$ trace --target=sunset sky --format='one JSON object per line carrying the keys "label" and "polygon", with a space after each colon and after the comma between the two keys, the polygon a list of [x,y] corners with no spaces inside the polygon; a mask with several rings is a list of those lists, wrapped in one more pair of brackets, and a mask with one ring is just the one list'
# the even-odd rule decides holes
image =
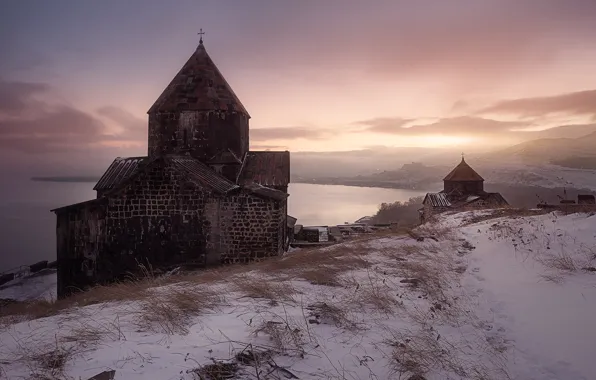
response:
{"label": "sunset sky", "polygon": [[[190,0],[158,1],[154,0],[52,1],[21,0],[4,2],[0,18],[0,158],[20,163],[11,168],[49,175],[105,166],[115,156],[146,155],[146,111],[196,48],[199,28],[205,30],[205,47],[251,115],[251,145],[253,149],[288,149],[292,151],[338,151],[380,146],[421,146],[425,147],[505,145],[543,136],[578,136],[596,128],[596,4],[595,0],[453,0],[449,1],[351,0],[311,0],[291,1],[269,0]],[[527,132],[568,125],[572,127],[544,132]]]}

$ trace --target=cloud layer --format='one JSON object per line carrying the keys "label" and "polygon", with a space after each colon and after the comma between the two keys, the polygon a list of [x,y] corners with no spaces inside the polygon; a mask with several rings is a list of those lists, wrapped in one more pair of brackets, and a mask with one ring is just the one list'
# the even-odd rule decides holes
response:
{"label": "cloud layer", "polygon": [[330,131],[326,129],[322,129],[296,126],[296,127],[263,128],[250,128],[250,137],[251,141],[262,142],[272,140],[293,140],[297,139],[316,140],[321,140],[329,137]]}
{"label": "cloud layer", "polygon": [[[118,107],[108,106],[99,108],[96,115],[81,110],[69,104],[57,102],[52,88],[48,84],[0,80],[0,147],[4,152],[11,151],[23,152],[33,154],[78,152],[93,149],[99,149],[106,144],[129,142],[145,145],[147,130],[145,121]],[[111,131],[103,120],[117,126],[117,132]]]}
{"label": "cloud layer", "polygon": [[596,90],[588,90],[552,96],[526,98],[510,100],[503,100],[481,110],[479,113],[490,114],[488,113],[503,114],[507,114],[525,118],[530,117],[543,117],[555,114],[560,114],[586,116],[590,117],[596,122]]}
{"label": "cloud layer", "polygon": [[[588,132],[596,118],[596,84],[590,63],[596,59],[596,2],[592,0],[450,0],[407,1],[403,0],[343,0],[284,2],[276,0],[183,2],[176,7],[140,0],[83,3],[71,0],[58,0],[49,5],[20,2],[0,13],[0,49],[7,57],[0,65],[0,79],[0,149],[6,152],[61,154],[75,160],[83,151],[112,156],[120,146],[128,146],[121,154],[133,155],[146,150],[146,108],[163,89],[197,44],[197,20],[206,31],[205,42],[211,55],[252,114],[250,139],[256,149],[283,147],[290,149],[357,149],[371,145],[440,146],[449,140],[417,138],[432,136],[474,137],[483,142],[526,140],[543,136],[553,137]],[[543,132],[522,132],[518,129],[550,127],[556,125],[567,126]]]}
{"label": "cloud layer", "polygon": [[[456,0],[447,2],[441,1],[406,2],[402,1],[379,1],[373,6],[356,1],[300,2],[300,6],[281,2],[261,1],[262,7],[247,4],[237,11],[243,11],[244,20],[238,20],[244,32],[237,35],[232,43],[244,57],[244,62],[264,69],[279,68],[311,69],[313,75],[330,77],[361,72],[374,77],[400,79],[431,75],[445,83],[475,82],[479,85],[514,79],[512,75],[535,70],[559,61],[561,52],[581,44],[582,51],[596,46],[596,31],[593,27],[593,21],[596,16],[596,2],[589,0],[556,1],[552,0],[492,0],[488,1]],[[258,24],[250,21],[257,17],[261,19]]]}
{"label": "cloud layer", "polygon": [[45,96],[51,95],[51,89],[47,85],[40,83],[10,82],[0,81],[0,147],[4,150],[17,150],[32,153],[43,153],[60,150],[75,150],[84,149],[89,145],[95,143],[104,132],[105,126],[102,122],[93,116],[66,104],[51,104],[41,99]]}

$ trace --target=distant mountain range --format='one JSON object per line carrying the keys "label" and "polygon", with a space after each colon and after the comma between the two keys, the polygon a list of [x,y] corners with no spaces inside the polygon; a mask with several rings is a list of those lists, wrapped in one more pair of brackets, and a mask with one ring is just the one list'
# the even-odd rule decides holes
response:
{"label": "distant mountain range", "polygon": [[552,164],[569,167],[578,168],[592,169],[596,168],[596,132],[589,133],[591,134],[576,138],[546,138],[528,141],[494,152],[486,154],[483,158],[489,160],[514,159],[516,158],[525,163],[530,164]]}
{"label": "distant mountain range", "polygon": [[52,176],[48,177],[32,177],[31,179],[32,181],[49,182],[76,182],[91,183],[95,183],[99,180],[100,176]]}

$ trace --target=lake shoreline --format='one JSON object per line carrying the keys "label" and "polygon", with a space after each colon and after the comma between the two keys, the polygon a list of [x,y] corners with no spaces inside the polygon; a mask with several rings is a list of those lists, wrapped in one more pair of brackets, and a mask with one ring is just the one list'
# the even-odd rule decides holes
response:
{"label": "lake shoreline", "polygon": [[[11,187],[5,188],[0,199],[0,227],[4,232],[0,238],[0,248],[7,253],[0,258],[0,271],[23,265],[27,265],[42,260],[55,261],[56,233],[56,216],[50,212],[51,209],[97,198],[97,194],[93,189],[94,184],[90,176],[46,176],[43,181],[33,181],[29,178],[22,178]],[[288,213],[298,219],[298,223],[309,226],[351,223],[365,215],[374,215],[381,203],[391,203],[397,201],[406,201],[412,197],[422,195],[421,191],[355,186],[338,186],[291,182],[289,186]]]}

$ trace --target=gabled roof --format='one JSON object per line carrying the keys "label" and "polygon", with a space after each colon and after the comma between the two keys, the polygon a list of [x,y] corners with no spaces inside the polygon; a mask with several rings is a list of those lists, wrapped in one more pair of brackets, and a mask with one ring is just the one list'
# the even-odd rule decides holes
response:
{"label": "gabled roof", "polygon": [[449,199],[448,198],[447,194],[443,193],[427,193],[422,203],[425,204],[429,204],[433,207],[449,207],[452,205]]}
{"label": "gabled roof", "polygon": [[148,157],[131,157],[125,158],[121,157],[117,157],[102,176],[92,190],[100,191],[104,191],[112,189],[135,173],[136,173],[140,166],[148,161]]}
{"label": "gabled roof", "polygon": [[97,198],[90,200],[81,202],[65,206],[63,206],[53,209],[49,211],[57,214],[63,212],[68,211],[79,208],[105,204],[106,199],[104,198]]}
{"label": "gabled roof", "polygon": [[484,179],[473,169],[466,163],[462,156],[462,160],[444,179],[444,181],[484,181]]}
{"label": "gabled roof", "polygon": [[485,199],[495,205],[504,206],[509,206],[509,204],[503,196],[499,193],[487,193]]}
{"label": "gabled roof", "polygon": [[239,187],[198,160],[189,156],[166,156],[166,160],[172,163],[174,167],[179,169],[188,175],[188,179],[193,182],[202,187],[207,186],[220,193],[224,194],[239,188]]}
{"label": "gabled roof", "polygon": [[[241,187],[216,172],[208,166],[200,161],[190,156],[170,155],[166,155],[150,159],[145,157],[121,158],[116,159],[108,169],[98,184],[95,188],[97,190],[106,190],[112,194],[118,191],[147,169],[153,167],[153,164],[159,161],[163,161],[170,165],[173,169],[182,172],[187,180],[195,184],[200,187],[209,188],[218,193],[225,194],[244,188],[249,192],[257,196],[278,200],[283,200],[287,198],[288,194],[284,192],[263,186],[260,184],[253,182],[248,183]],[[132,161],[138,161],[136,166],[133,166]]]}
{"label": "gabled roof", "polygon": [[247,153],[238,177],[238,184],[243,185],[252,183],[256,183],[265,186],[287,186],[290,181],[290,153],[287,151],[251,151]]}
{"label": "gabled roof", "polygon": [[253,183],[254,184],[248,184],[242,187],[255,196],[273,199],[275,200],[282,201],[288,198],[289,194],[272,188]]}
{"label": "gabled roof", "polygon": [[207,53],[202,41],[196,50],[162,93],[147,113],[165,112],[185,110],[206,111],[235,111],[250,116],[212,60]]}
{"label": "gabled roof", "polygon": [[138,175],[158,161],[164,161],[170,164],[175,169],[181,171],[186,175],[188,180],[202,187],[207,187],[219,193],[227,193],[240,187],[218,174],[210,168],[196,159],[189,156],[166,155],[150,159],[146,157],[120,158],[115,160],[102,177],[94,189],[112,192],[116,191],[131,181]]}

